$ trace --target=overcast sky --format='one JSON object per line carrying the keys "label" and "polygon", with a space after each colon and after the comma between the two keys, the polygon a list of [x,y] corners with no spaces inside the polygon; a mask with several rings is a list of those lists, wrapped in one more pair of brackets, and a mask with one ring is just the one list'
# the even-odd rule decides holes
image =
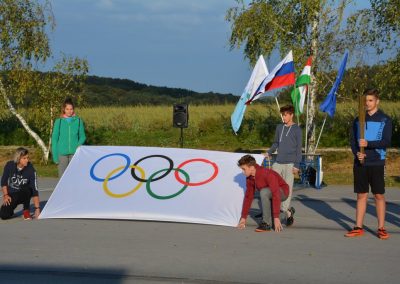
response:
{"label": "overcast sky", "polygon": [[[68,55],[86,58],[90,62],[90,75],[118,78],[124,78],[151,85],[184,88],[200,92],[210,91],[240,95],[251,73],[248,61],[244,61],[243,51],[237,50],[230,51],[228,43],[230,28],[224,18],[227,9],[236,5],[234,0],[52,0],[52,6],[57,26],[50,38],[55,55],[62,51]],[[267,62],[269,69],[274,68]]]}

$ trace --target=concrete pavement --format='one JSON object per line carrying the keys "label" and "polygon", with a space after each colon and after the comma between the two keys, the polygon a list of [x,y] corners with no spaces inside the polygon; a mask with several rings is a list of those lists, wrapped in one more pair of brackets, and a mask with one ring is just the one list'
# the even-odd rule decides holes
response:
{"label": "concrete pavement", "polygon": [[[355,206],[355,196],[350,186],[329,186],[319,190],[308,188],[295,189],[292,205],[296,208],[295,224],[281,232],[254,233],[255,221],[250,219],[245,230],[219,226],[159,222],[73,219],[52,219],[36,221],[23,221],[20,216],[7,221],[0,221],[0,283],[86,283],[364,283],[397,283],[400,276],[400,270],[397,266],[400,254],[400,188],[387,189],[387,228],[392,237],[384,242],[375,236],[376,224],[374,200],[369,201],[365,222],[367,233],[358,239],[347,239],[342,236],[354,224]],[[41,198],[44,205],[56,183],[57,179],[40,179]]]}

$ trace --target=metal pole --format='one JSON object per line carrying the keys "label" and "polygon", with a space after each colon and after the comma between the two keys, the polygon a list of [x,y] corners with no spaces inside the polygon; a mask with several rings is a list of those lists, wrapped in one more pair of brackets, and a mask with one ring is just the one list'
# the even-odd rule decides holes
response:
{"label": "metal pole", "polygon": [[280,114],[282,122],[283,122],[283,118],[281,113],[280,112],[280,107],[277,97],[275,97],[276,105],[277,103],[278,110]]}
{"label": "metal pole", "polygon": [[322,127],[321,126],[321,130],[316,144],[314,151],[314,155],[316,151],[321,137],[323,130],[327,117],[327,113],[325,113],[325,116]]}
{"label": "metal pole", "polygon": [[181,128],[180,137],[180,147],[183,148],[183,129],[181,126],[180,130]]}
{"label": "metal pole", "polygon": [[308,120],[309,104],[309,89],[307,85],[306,102],[307,102],[306,117],[306,123],[305,140],[305,154],[307,154],[308,150],[308,138],[307,140],[308,136]]}

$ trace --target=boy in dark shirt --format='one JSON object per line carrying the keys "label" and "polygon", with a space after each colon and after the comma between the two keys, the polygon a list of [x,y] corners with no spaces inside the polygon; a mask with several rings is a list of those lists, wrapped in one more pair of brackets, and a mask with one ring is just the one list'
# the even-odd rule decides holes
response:
{"label": "boy in dark shirt", "polygon": [[22,147],[17,149],[13,161],[9,161],[5,166],[1,180],[1,184],[3,196],[3,202],[0,211],[0,218],[4,220],[12,217],[15,209],[19,204],[23,204],[23,218],[26,220],[32,219],[30,213],[30,199],[33,198],[35,209],[34,217],[36,218],[40,215],[39,199],[37,187],[37,181],[36,172],[29,160],[28,150]]}

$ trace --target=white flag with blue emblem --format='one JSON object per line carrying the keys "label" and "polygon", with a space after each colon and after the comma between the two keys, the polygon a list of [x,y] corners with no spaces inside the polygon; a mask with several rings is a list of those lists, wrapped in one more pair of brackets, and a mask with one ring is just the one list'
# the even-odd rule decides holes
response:
{"label": "white flag with blue emblem", "polygon": [[231,117],[231,121],[232,127],[235,133],[237,133],[241,125],[246,108],[246,103],[250,98],[256,90],[263,80],[268,74],[268,70],[266,64],[262,55],[261,54],[254,68],[250,78],[239,100]]}

